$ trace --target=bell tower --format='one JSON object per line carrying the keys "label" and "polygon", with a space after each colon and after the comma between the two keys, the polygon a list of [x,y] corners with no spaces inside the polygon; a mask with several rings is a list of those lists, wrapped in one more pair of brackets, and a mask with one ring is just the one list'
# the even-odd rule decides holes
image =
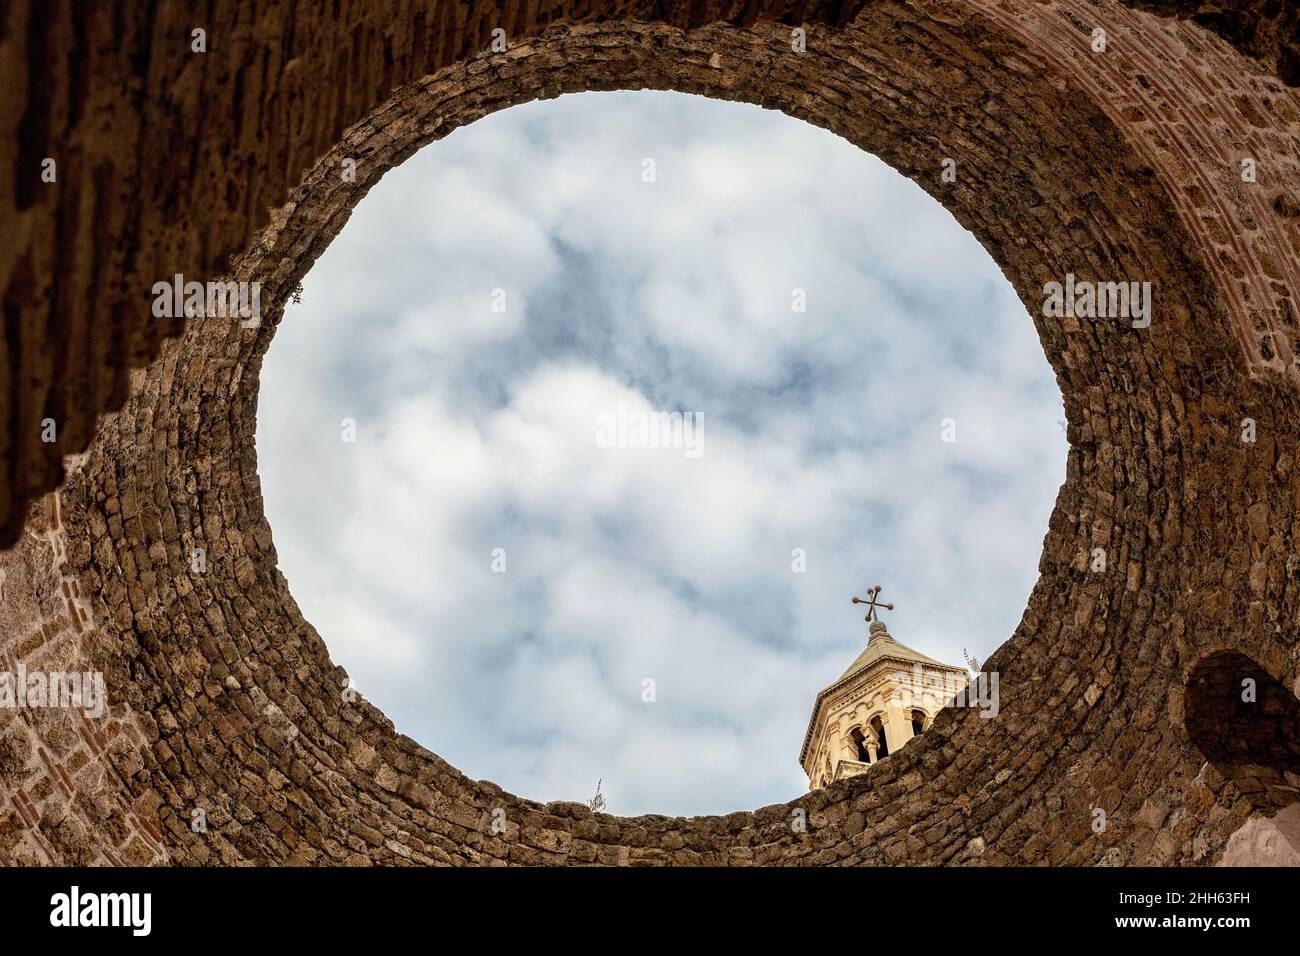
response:
{"label": "bell tower", "polygon": [[867,599],[853,597],[853,604],[868,604],[869,641],[866,648],[840,677],[817,695],[799,759],[809,778],[809,789],[818,789],[835,780],[867,771],[868,767],[894,753],[930,726],[935,714],[966,686],[970,678],[965,668],[943,664],[896,641],[878,615],[881,609],[893,610],[893,605],[877,601],[881,587],[870,588]]}

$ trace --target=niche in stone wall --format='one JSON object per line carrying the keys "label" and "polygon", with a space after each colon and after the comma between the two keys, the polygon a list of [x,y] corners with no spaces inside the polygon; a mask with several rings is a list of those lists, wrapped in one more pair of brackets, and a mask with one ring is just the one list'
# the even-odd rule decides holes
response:
{"label": "niche in stone wall", "polygon": [[1300,700],[1293,691],[1271,676],[1256,660],[1235,651],[1219,651],[1203,656],[1191,670],[1186,684],[1185,724],[1189,737],[1216,769],[1232,782],[1257,806],[1274,809],[1300,801]]}

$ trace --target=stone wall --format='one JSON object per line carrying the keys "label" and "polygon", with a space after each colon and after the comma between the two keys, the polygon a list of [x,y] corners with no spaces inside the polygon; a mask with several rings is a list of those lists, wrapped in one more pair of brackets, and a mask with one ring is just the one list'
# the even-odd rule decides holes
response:
{"label": "stone wall", "polygon": [[[6,797],[0,808],[0,865],[63,864],[145,865],[164,861],[166,853],[156,821],[157,795],[128,786],[124,780],[139,772],[148,741],[140,722],[119,702],[103,713],[64,708],[0,709],[0,793]],[[96,630],[92,600],[69,569],[61,493],[53,492],[32,508],[20,546],[0,557],[0,671],[17,676],[20,661],[28,671],[84,673],[93,669],[91,646]]]}
{"label": "stone wall", "polygon": [[[0,349],[0,548],[16,541],[26,502],[60,482],[62,458],[86,449],[98,414],[120,407],[127,394],[128,371],[156,357],[162,338],[178,334],[182,319],[159,320],[144,309],[152,282],[176,274],[210,277],[225,271],[313,162],[400,86],[486,50],[494,27],[518,42],[559,23],[639,21],[694,27],[715,23],[841,25],[851,21],[868,0],[602,0],[542,0],[478,5],[422,0],[240,0],[84,3],[80,0],[13,0],[0,10],[0,167],[12,171],[12,189],[0,190],[0,215],[8,225],[0,241],[5,334]],[[1291,85],[1300,82],[1300,12],[1281,0],[1125,0],[1130,5],[1195,21]],[[942,22],[978,8],[1012,36],[1027,26],[1061,32],[1075,17],[1134,25],[1115,4],[1064,3],[920,0],[899,10],[903,22],[934,16]],[[1174,109],[1187,116],[1184,94],[1205,95],[1215,84],[1211,76],[1179,93]],[[192,30],[204,29],[207,53],[192,53]],[[41,441],[47,418],[58,424],[58,442]],[[1148,50],[1154,64],[1176,57],[1175,49]],[[45,160],[54,160],[55,182],[44,182]]]}
{"label": "stone wall", "polygon": [[[1262,749],[1245,729],[1212,747],[1196,708],[1224,692],[1223,661],[1257,674],[1271,715],[1287,714],[1300,676],[1300,516],[1296,421],[1300,349],[1300,94],[1282,83],[1277,20],[1258,18],[1252,40],[1116,3],[943,0],[807,6],[802,18],[783,5],[686,6],[507,7],[508,51],[486,50],[494,14],[416,2],[339,2],[328,20],[307,3],[210,4],[207,54],[188,53],[190,17],[167,3],[155,15],[16,3],[0,31],[4,70],[27,64],[27,93],[46,82],[43,120],[5,100],[7,163],[26,164],[53,140],[64,142],[56,200],[26,179],[15,185],[15,226],[0,252],[11,381],[0,416],[9,482],[0,514],[56,480],[60,455],[91,442],[59,494],[33,503],[18,546],[0,555],[7,659],[83,660],[106,673],[112,709],[86,728],[23,714],[0,716],[0,848],[14,860],[178,863],[1205,864],[1220,859],[1234,832],[1260,823],[1295,794],[1294,745]],[[536,804],[459,773],[345,690],[346,678],[290,597],[262,510],[254,450],[258,371],[288,295],[373,182],[420,147],[498,108],[571,91],[647,87],[760,103],[834,131],[914,178],[984,243],[1022,297],[1064,394],[1071,447],[1066,480],[1046,532],[1039,579],[1018,629],[985,666],[1000,672],[1000,716],[947,708],[924,735],[868,772],[783,804],[720,818],[611,817],[571,804]],[[265,283],[260,327],[208,317],[170,326],[147,318],[147,288],[177,272],[207,277],[223,271]],[[1153,325],[1042,317],[1042,285],[1065,276],[1155,283]],[[63,424],[55,449],[21,443],[48,410]],[[790,23],[807,26],[807,52],[791,52]],[[1108,52],[1090,49],[1095,24],[1107,29]],[[1256,159],[1258,181],[1242,182],[1240,159]],[[122,405],[92,432],[89,411]],[[957,182],[939,179],[944,157],[957,160]],[[355,184],[338,175],[344,158],[358,161]],[[1091,571],[1093,548],[1106,550],[1107,571]],[[1243,418],[1256,421],[1256,441],[1241,441]]]}

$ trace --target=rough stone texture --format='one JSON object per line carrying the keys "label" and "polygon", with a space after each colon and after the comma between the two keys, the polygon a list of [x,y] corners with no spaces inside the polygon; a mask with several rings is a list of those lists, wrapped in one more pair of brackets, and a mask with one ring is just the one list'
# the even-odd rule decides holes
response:
{"label": "rough stone texture", "polygon": [[1188,18],[1218,34],[1243,52],[1275,63],[1278,76],[1290,86],[1300,85],[1300,7],[1291,0],[1269,0],[1250,2],[1234,0],[1135,0],[1133,6],[1167,15]]}
{"label": "rough stone texture", "polygon": [[[131,380],[129,401],[101,424],[58,498],[31,506],[31,521],[60,508],[58,527],[35,525],[0,562],[8,588],[22,587],[20,632],[44,640],[31,652],[13,630],[0,636],[12,654],[82,652],[107,674],[117,746],[95,752],[102,805],[56,798],[37,768],[47,731],[24,716],[0,758],[9,847],[36,860],[117,859],[155,847],[172,863],[1042,864],[1206,864],[1220,859],[1232,833],[1298,797],[1293,690],[1300,679],[1300,483],[1296,482],[1300,274],[1300,98],[1279,79],[1282,40],[1264,2],[1250,42],[1116,3],[970,0],[807,7],[808,52],[793,54],[776,6],[567,9],[512,5],[502,17],[513,44],[505,54],[482,53],[495,16],[394,1],[344,3],[327,19],[312,5],[211,3],[209,61],[186,60],[189,18],[164,5],[152,24],[116,11],[77,14],[82,57],[95,71],[71,71],[52,95],[50,129],[83,131],[60,183],[80,205],[14,192],[20,213],[0,259],[6,294],[6,358],[38,356],[56,306],[63,351],[33,362],[25,383],[5,391],[3,448],[54,395],[73,417],[121,401],[123,361],[152,355],[162,328],[104,308],[141,298],[155,279],[220,269],[265,282],[270,311],[256,330],[225,319],[195,319]],[[1067,475],[1045,537],[1039,580],[1018,629],[985,666],[1000,672],[1001,714],[946,708],[924,735],[868,772],[783,804],[720,818],[605,817],[573,804],[536,804],[466,778],[342,690],[346,678],[289,595],[263,514],[253,445],[258,371],[287,295],[382,172],[454,128],[507,105],[571,91],[644,86],[760,103],[832,130],[915,178],[985,244],[1023,299],[1065,396],[1071,447]],[[1042,284],[1070,273],[1097,280],[1150,280],[1156,285],[1153,325],[1041,317]],[[1255,674],[1264,712],[1284,743],[1266,748],[1227,711],[1231,733],[1214,735],[1227,680]],[[21,2],[0,31],[0,47],[43,77],[26,52],[67,48],[61,5],[40,29]],[[48,485],[30,448],[9,473],[9,503]],[[0,162],[39,153],[29,128]],[[1111,49],[1093,54],[1089,32],[1104,22]],[[1259,181],[1241,182],[1240,158],[1258,159]],[[340,179],[342,157],[357,159],[358,182]],[[947,156],[959,162],[956,184],[938,178]],[[1108,571],[1088,570],[1096,547],[1107,550]],[[1241,441],[1242,418],[1257,421],[1257,442]],[[134,65],[147,80],[107,86]],[[207,572],[190,568],[195,547],[207,549]],[[207,833],[189,828],[196,807],[207,813]],[[791,832],[797,809],[807,812],[808,833]],[[80,378],[55,374],[76,360]]]}
{"label": "rough stone texture", "polygon": [[[16,541],[26,501],[55,487],[62,477],[61,458],[86,449],[98,414],[119,407],[127,395],[127,372],[155,357],[163,337],[178,334],[183,321],[154,319],[144,307],[152,283],[175,273],[208,278],[225,271],[312,163],[400,86],[486,50],[492,29],[500,27],[516,42],[562,22],[660,22],[683,28],[724,22],[744,27],[775,21],[811,27],[849,23],[870,0],[516,0],[503,4],[391,0],[170,0],[160,4],[128,0],[12,0],[0,8],[0,167],[12,171],[12,189],[0,189],[0,272],[5,328],[0,358],[0,548]],[[1011,0],[917,0],[897,9],[897,21],[961,21],[978,9],[1011,38],[1026,28],[1053,31],[1058,54],[1078,55],[1077,28],[1101,22],[1115,36],[1142,40],[1128,51],[1151,81],[1179,56],[1178,43],[1143,48],[1148,37],[1118,4]],[[1157,13],[1191,18],[1292,85],[1300,82],[1300,15],[1289,0],[1124,0]],[[1210,55],[1164,98],[1142,97],[1169,119],[1201,127],[1198,103],[1243,69],[1240,55],[1220,64]],[[1220,134],[1276,125],[1266,102],[1239,103],[1242,123],[1201,132],[1217,147]],[[1108,70],[1090,70],[1105,99],[1125,92]],[[870,40],[907,55],[907,45],[890,46],[895,15],[876,18],[885,33]],[[58,443],[41,442],[41,422],[50,417],[59,425]],[[191,53],[191,29],[207,30],[207,53]],[[57,161],[57,183],[40,179],[45,158]],[[1277,302],[1270,296],[1260,307],[1266,332]],[[949,68],[981,70],[981,52]]]}
{"label": "rough stone texture", "polygon": [[1220,862],[1225,866],[1300,866],[1300,805],[1293,805],[1270,819],[1253,818],[1232,836]]}
{"label": "rough stone texture", "polygon": [[[163,861],[167,856],[156,821],[157,794],[135,791],[123,779],[138,771],[148,742],[140,724],[121,702],[99,717],[68,709],[0,710],[0,865],[63,864],[149,864]],[[0,671],[15,675],[20,659],[30,671],[84,672],[91,669],[90,647],[96,633],[92,603],[68,568],[61,493],[53,492],[32,508],[21,547],[0,556]]]}

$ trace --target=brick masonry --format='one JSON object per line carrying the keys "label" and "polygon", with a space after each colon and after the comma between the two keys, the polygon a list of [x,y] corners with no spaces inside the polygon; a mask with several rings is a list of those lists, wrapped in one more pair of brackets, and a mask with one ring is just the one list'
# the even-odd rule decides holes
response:
{"label": "brick masonry", "polygon": [[[148,743],[140,725],[120,703],[96,718],[76,709],[0,709],[0,865],[69,864],[145,865],[165,861],[166,852],[156,820],[157,796],[133,791],[124,780],[142,767],[140,753]],[[76,672],[92,670],[90,645],[95,629],[92,604],[68,566],[60,492],[53,492],[33,508],[20,547],[0,556],[0,671],[16,675],[19,660],[30,670]]]}
{"label": "brick masonry", "polygon": [[[507,53],[488,52],[489,10],[344,0],[338,18],[321,19],[312,5],[211,3],[208,60],[187,52],[191,18],[169,4],[151,23],[112,5],[94,14],[16,4],[0,30],[7,76],[5,163],[20,165],[60,141],[58,199],[20,177],[12,196],[15,225],[0,252],[11,380],[1,412],[9,507],[51,486],[66,455],[84,446],[60,492],[31,504],[18,546],[0,555],[4,659],[82,661],[106,673],[112,709],[93,725],[0,713],[0,852],[23,862],[800,864],[956,863],[1205,864],[1220,860],[1232,834],[1296,801],[1297,746],[1263,747],[1245,721],[1227,720],[1215,739],[1212,701],[1243,674],[1257,677],[1284,738],[1300,671],[1300,511],[1296,431],[1300,272],[1300,95],[1290,86],[1285,22],[1266,16],[1200,23],[1114,2],[954,0],[809,6],[802,20],[778,5],[672,7],[667,18],[636,5],[506,8]],[[755,102],[830,129],[913,177],[984,243],[1022,297],[1065,396],[1071,447],[1066,480],[1046,532],[1039,579],[1018,629],[985,666],[1001,673],[1000,717],[949,708],[909,747],[861,775],[779,805],[720,818],[608,817],[572,804],[538,804],[465,777],[343,690],[346,678],[290,597],[262,510],[253,444],[259,367],[286,298],[373,182],[420,147],[497,108],[570,91],[646,87]],[[192,319],[182,331],[148,319],[145,289],[176,272],[261,279],[270,310],[256,330],[222,319]],[[1156,315],[1146,331],[1112,320],[1043,319],[1042,283],[1065,276],[1153,281]],[[19,439],[51,407],[66,425],[57,448],[25,447]],[[807,26],[807,53],[790,52],[790,21]],[[1107,53],[1090,49],[1093,26],[1108,30]],[[940,181],[942,158],[958,161],[957,182]],[[342,158],[357,159],[357,183],[341,181]],[[1242,182],[1240,159],[1257,160],[1258,181]],[[1243,417],[1257,421],[1257,441],[1240,440]],[[1089,570],[1096,547],[1107,550],[1108,571]],[[58,70],[74,49],[89,69]],[[121,406],[91,430],[90,410]],[[49,81],[37,119],[29,93]],[[206,571],[192,568],[192,549],[206,549]]]}

